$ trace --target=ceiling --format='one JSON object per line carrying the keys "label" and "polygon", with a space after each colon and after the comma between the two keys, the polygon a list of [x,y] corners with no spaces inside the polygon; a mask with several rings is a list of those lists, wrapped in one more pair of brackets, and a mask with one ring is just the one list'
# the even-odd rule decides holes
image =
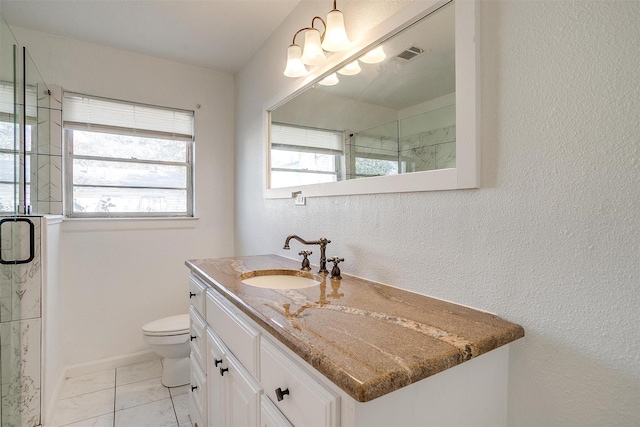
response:
{"label": "ceiling", "polygon": [[301,0],[1,0],[3,16],[10,26],[16,26],[179,62],[235,74],[253,55],[270,35]]}

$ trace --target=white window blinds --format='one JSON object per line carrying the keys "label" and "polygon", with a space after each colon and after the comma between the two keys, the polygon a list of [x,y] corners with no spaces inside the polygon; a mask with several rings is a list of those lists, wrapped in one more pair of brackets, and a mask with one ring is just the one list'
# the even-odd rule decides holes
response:
{"label": "white window blinds", "polygon": [[[15,92],[16,88],[11,84],[0,84],[0,114],[6,121],[10,121],[12,119],[5,119],[8,117],[13,117],[15,109],[16,102],[20,102],[16,99],[22,97],[22,95]],[[27,117],[35,119],[37,116],[37,105],[38,101],[37,92],[37,88],[33,86],[28,86],[26,89],[26,111]]]}
{"label": "white window blinds", "polygon": [[343,132],[338,131],[310,128],[273,123],[271,126],[271,141],[272,147],[295,147],[306,148],[343,152]]}
{"label": "white window blinds", "polygon": [[65,127],[80,130],[106,131],[121,130],[135,131],[137,135],[152,137],[160,137],[184,140],[193,140],[193,111],[167,109],[140,104],[118,101],[68,92],[64,92],[63,119]]}

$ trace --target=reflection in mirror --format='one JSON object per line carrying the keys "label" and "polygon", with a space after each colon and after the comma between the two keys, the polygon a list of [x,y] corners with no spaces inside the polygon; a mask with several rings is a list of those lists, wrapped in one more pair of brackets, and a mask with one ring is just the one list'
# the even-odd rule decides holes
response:
{"label": "reflection in mirror", "polygon": [[414,24],[380,44],[386,58],[381,62],[372,64],[360,59],[361,72],[355,75],[332,74],[329,86],[322,81],[271,111],[270,188],[278,188],[338,181],[377,176],[456,168],[456,132],[455,11],[453,2],[449,2]]}

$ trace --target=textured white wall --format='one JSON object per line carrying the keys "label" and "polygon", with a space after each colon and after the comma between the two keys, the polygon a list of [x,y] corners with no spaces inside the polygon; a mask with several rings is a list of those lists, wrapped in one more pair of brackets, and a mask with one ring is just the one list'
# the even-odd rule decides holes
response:
{"label": "textured white wall", "polygon": [[233,127],[234,79],[232,75],[194,67],[19,28],[14,28],[17,39],[27,47],[46,82],[77,92],[171,107],[195,110],[196,145],[195,149],[196,207],[197,221],[65,221],[60,228],[61,290],[57,319],[62,332],[57,348],[49,347],[50,355],[57,351],[56,359],[65,366],[149,349],[142,339],[141,326],[161,317],[188,312],[188,271],[184,265],[185,259],[233,255]]}
{"label": "textured white wall", "polygon": [[[640,425],[640,226],[640,53],[640,2],[562,1],[489,1],[481,3],[482,110],[482,188],[477,190],[319,198],[307,199],[307,207],[293,207],[293,200],[266,200],[262,198],[265,129],[262,109],[296,84],[281,74],[290,37],[306,18],[318,12],[314,2],[303,2],[236,78],[236,254],[276,253],[295,257],[296,247],[289,252],[281,250],[284,238],[293,232],[311,240],[322,236],[332,239],[327,255],[343,255],[345,272],[497,313],[524,326],[527,336],[511,346],[508,417],[510,426]],[[366,8],[370,20],[388,16],[389,9]]]}

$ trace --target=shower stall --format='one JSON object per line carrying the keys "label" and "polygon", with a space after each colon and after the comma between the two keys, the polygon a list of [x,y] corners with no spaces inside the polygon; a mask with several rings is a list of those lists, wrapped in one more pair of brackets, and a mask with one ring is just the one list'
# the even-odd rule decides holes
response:
{"label": "shower stall", "polygon": [[61,149],[52,146],[50,137],[52,129],[51,111],[59,109],[49,89],[42,79],[26,48],[19,45],[10,28],[0,15],[0,379],[1,387],[0,426],[5,427],[31,427],[41,425],[42,411],[42,287],[43,279],[41,246],[46,214],[61,213],[60,173]]}

